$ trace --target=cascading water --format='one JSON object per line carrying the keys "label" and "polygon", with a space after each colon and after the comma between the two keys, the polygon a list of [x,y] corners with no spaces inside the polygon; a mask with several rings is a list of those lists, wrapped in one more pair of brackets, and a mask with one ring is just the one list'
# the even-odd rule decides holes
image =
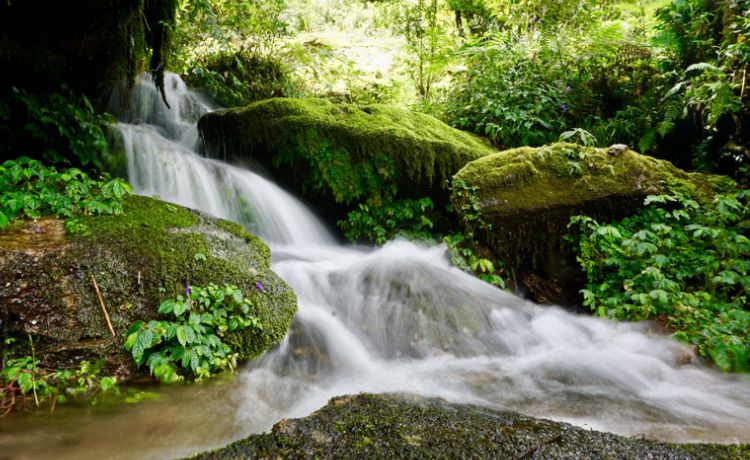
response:
{"label": "cascading water", "polygon": [[243,401],[236,416],[258,427],[268,427],[280,417],[303,415],[324,404],[333,395],[356,392],[406,391],[487,405],[571,421],[626,434],[645,434],[674,439],[714,438],[712,432],[718,428],[725,440],[750,433],[750,384],[746,377],[728,377],[701,366],[688,350],[670,339],[647,333],[645,324],[618,324],[565,312],[561,308],[535,306],[490,286],[450,266],[443,247],[425,247],[405,241],[395,241],[370,251],[339,246],[307,208],[274,184],[252,172],[195,155],[196,127],[185,118],[210,108],[198,100],[175,75],[168,76],[172,111],[165,113],[152,84],[145,82],[134,91],[133,107],[153,107],[140,116],[148,125],[119,124],[126,141],[130,178],[137,192],[153,195],[243,223],[270,241],[274,255],[273,269],[296,289],[300,306],[293,330],[281,345],[242,373]]}
{"label": "cascading water", "polygon": [[127,154],[129,177],[137,193],[151,195],[242,223],[269,241],[274,255],[273,269],[296,290],[300,307],[292,330],[279,346],[243,370],[232,391],[235,396],[207,408],[198,423],[208,426],[223,419],[225,430],[214,439],[190,439],[180,451],[165,445],[137,455],[173,455],[220,444],[234,438],[269,429],[280,418],[306,415],[336,395],[360,392],[410,392],[563,420],[603,430],[674,440],[750,441],[750,380],[745,376],[728,376],[702,365],[688,349],[672,340],[649,331],[647,324],[614,323],[571,313],[555,307],[539,307],[495,288],[451,266],[441,246],[429,247],[399,240],[373,250],[341,246],[305,206],[270,181],[250,171],[197,155],[196,117],[212,108],[189,90],[176,75],[167,74],[166,83],[171,110],[166,110],[148,77],[132,90],[131,111],[123,111],[118,127]]}

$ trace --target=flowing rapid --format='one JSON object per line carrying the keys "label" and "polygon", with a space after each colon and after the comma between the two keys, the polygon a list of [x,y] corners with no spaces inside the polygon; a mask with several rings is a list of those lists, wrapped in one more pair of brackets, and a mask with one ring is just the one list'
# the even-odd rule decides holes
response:
{"label": "flowing rapid", "polygon": [[169,456],[215,446],[251,433],[265,431],[282,418],[303,416],[324,405],[331,396],[362,392],[408,392],[561,420],[596,429],[671,440],[750,441],[750,381],[747,376],[725,375],[704,365],[685,346],[649,330],[649,324],[616,323],[570,313],[556,307],[537,306],[487,284],[451,266],[442,246],[426,246],[398,239],[374,250],[340,245],[308,208],[268,179],[249,170],[198,155],[197,117],[213,108],[172,74],[166,76],[167,96],[172,110],[167,110],[147,76],[133,89],[129,112],[122,110],[118,127],[127,156],[129,179],[137,193],[150,195],[241,223],[268,241],[274,256],[273,269],[295,289],[300,308],[291,331],[280,345],[244,369],[236,381],[228,384],[232,395],[203,405],[200,425],[215,427],[183,445],[183,451],[163,445],[138,455]]}

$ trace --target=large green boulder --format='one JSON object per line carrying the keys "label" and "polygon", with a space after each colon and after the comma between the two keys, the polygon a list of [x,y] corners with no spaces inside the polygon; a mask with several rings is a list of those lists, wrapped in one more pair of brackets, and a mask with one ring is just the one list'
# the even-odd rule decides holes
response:
{"label": "large green boulder", "polygon": [[[158,306],[163,299],[185,293],[187,285],[204,286],[209,283],[237,285],[252,301],[255,316],[260,318],[263,328],[260,332],[241,332],[228,337],[243,360],[253,359],[281,340],[287,332],[296,311],[296,297],[291,288],[270,269],[270,252],[266,244],[237,224],[209,217],[191,210],[146,197],[132,196],[124,201],[124,215],[88,217],[79,220],[89,229],[85,235],[67,235],[62,221],[52,218],[18,224],[0,234],[0,319],[3,323],[3,334],[22,338],[15,343],[19,353],[28,354],[26,335],[32,336],[38,355],[51,367],[64,366],[66,360],[106,358],[122,378],[133,374],[134,364],[123,346],[128,328],[136,320],[158,319]],[[112,338],[97,296],[94,279],[100,291],[116,335]]]}
{"label": "large green boulder", "polygon": [[454,176],[452,201],[470,229],[504,261],[520,284],[529,290],[535,300],[544,303],[576,304],[578,290],[583,287],[583,276],[564,238],[571,215],[586,215],[605,221],[618,219],[638,211],[647,195],[660,193],[671,183],[680,183],[687,187],[705,190],[717,186],[715,177],[681,171],[669,162],[639,154],[621,145],[607,149],[588,147],[573,144],[559,143],[537,148],[523,147],[493,154],[467,164]]}
{"label": "large green boulder", "polygon": [[192,459],[321,458],[436,459],[440,458],[515,459],[592,459],[596,458],[637,459],[655,458],[666,459],[737,459],[750,457],[750,445],[674,444],[599,432],[562,423],[470,405],[452,404],[442,400],[405,395],[381,395],[361,394],[334,398],[323,408],[305,418],[279,421],[270,433],[251,436],[220,449],[196,455]]}
{"label": "large green boulder", "polygon": [[206,150],[211,154],[232,160],[258,162],[285,185],[315,201],[320,206],[338,209],[339,216],[348,204],[381,195],[394,195],[413,198],[429,197],[438,202],[448,202],[448,179],[469,161],[496,152],[493,148],[476,136],[452,128],[431,116],[381,104],[362,106],[334,103],[321,99],[301,99],[277,98],[257,102],[244,107],[210,113],[201,118],[198,125]]}

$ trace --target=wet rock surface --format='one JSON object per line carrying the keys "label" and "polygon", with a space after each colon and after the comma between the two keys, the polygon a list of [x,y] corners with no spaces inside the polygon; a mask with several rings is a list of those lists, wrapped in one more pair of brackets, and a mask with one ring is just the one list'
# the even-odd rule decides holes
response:
{"label": "wet rock surface", "polygon": [[332,399],[329,404],[308,417],[281,421],[275,425],[270,433],[254,435],[219,449],[193,456],[200,459],[292,458],[482,458],[534,459],[750,459],[750,445],[676,444],[626,437],[584,429],[567,424],[469,405],[454,404],[437,399],[427,399],[409,395],[383,395],[361,394],[354,396],[343,396]]}

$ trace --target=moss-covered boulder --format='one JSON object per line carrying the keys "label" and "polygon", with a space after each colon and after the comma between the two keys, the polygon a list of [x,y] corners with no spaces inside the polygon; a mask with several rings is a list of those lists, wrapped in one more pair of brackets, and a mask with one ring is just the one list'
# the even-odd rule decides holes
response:
{"label": "moss-covered boulder", "polygon": [[454,176],[452,201],[469,226],[509,267],[518,281],[529,290],[536,301],[544,303],[574,304],[584,280],[564,237],[571,216],[580,214],[606,221],[618,219],[633,213],[642,206],[645,196],[662,192],[669,183],[679,182],[688,187],[706,189],[717,185],[715,177],[686,173],[667,162],[639,154],[621,145],[606,149],[560,143],[537,148],[517,148],[481,158],[466,165]]}
{"label": "moss-covered boulder", "polygon": [[315,201],[318,206],[337,211],[339,217],[346,208],[340,204],[349,204],[379,195],[395,195],[412,198],[430,197],[439,202],[447,202],[448,179],[465,164],[496,151],[476,136],[452,128],[433,117],[385,105],[360,106],[349,104],[338,104],[322,99],[301,99],[277,98],[254,103],[242,108],[234,108],[205,115],[198,124],[206,150],[211,154],[234,160],[257,162],[270,171],[285,185]]}
{"label": "moss-covered boulder", "polygon": [[[133,196],[126,199],[124,215],[89,217],[80,220],[89,229],[86,235],[67,235],[62,221],[52,218],[18,224],[0,234],[0,312],[4,334],[24,338],[15,343],[17,354],[29,354],[25,334],[31,334],[41,361],[56,367],[64,366],[66,360],[107,358],[123,377],[133,372],[132,359],[123,348],[127,330],[135,320],[155,319],[161,300],[186,292],[186,285],[235,283],[252,300],[255,314],[262,321],[263,331],[239,333],[228,338],[244,360],[254,358],[282,339],[289,327],[296,310],[296,298],[293,292],[270,268],[270,252],[265,243],[236,224],[206,216],[194,211],[146,197]],[[94,279],[100,291],[116,335],[112,338],[96,294]]]}
{"label": "moss-covered boulder", "polygon": [[624,437],[577,427],[567,424],[469,405],[452,404],[441,400],[399,395],[379,395],[362,394],[334,398],[323,408],[306,418],[280,421],[270,433],[251,436],[226,447],[191,457],[196,459],[307,458],[380,458],[419,459],[438,458],[557,459],[602,458],[635,459],[653,458],[666,459],[737,459],[750,457],[750,445],[676,444]]}

